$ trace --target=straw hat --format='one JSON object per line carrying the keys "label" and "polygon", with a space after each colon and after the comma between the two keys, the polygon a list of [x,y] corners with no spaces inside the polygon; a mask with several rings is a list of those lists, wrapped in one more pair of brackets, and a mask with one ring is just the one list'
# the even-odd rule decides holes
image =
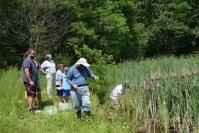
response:
{"label": "straw hat", "polygon": [[75,64],[75,66],[79,66],[81,64],[86,67],[89,67],[91,65],[89,64],[88,64],[86,59],[84,58],[80,58]]}

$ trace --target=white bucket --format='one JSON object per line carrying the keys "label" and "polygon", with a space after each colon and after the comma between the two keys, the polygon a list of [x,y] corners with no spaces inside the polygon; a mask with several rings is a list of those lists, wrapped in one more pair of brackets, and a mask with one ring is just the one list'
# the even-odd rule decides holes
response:
{"label": "white bucket", "polygon": [[72,105],[69,103],[62,103],[60,102],[58,106],[60,110],[68,110],[72,108]]}
{"label": "white bucket", "polygon": [[51,115],[58,113],[57,112],[57,107],[55,106],[49,106],[44,108],[46,114]]}

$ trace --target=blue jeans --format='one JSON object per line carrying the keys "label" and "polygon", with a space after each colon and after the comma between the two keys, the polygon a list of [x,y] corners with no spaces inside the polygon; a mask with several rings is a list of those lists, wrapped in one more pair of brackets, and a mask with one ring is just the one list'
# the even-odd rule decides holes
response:
{"label": "blue jeans", "polygon": [[75,109],[76,109],[76,112],[81,110],[82,106],[83,107],[83,111],[88,112],[86,111],[90,111],[90,98],[89,100],[90,94],[88,86],[81,86],[83,87],[78,87],[77,90],[73,90],[71,91],[71,95]]}

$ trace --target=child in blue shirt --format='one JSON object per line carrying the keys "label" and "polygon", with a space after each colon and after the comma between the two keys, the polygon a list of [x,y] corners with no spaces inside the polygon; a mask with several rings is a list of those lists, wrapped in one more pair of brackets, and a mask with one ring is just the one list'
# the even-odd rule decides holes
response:
{"label": "child in blue shirt", "polygon": [[67,72],[69,69],[69,68],[65,66],[64,69],[64,71],[61,76],[62,91],[62,99],[64,102],[65,104],[68,100],[69,95],[70,96],[71,85],[69,84],[67,79],[66,76]]}

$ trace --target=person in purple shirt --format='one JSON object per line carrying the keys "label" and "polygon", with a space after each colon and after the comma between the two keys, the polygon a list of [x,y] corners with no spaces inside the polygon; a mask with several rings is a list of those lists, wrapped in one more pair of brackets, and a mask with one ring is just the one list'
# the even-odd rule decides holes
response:
{"label": "person in purple shirt", "polygon": [[67,80],[72,87],[71,95],[76,112],[77,118],[81,118],[81,109],[83,108],[85,115],[90,116],[90,98],[89,100],[90,94],[87,81],[88,77],[91,77],[97,80],[99,79],[97,75],[96,77],[88,68],[90,66],[85,58],[80,58],[75,64],[74,66],[70,67],[69,71],[68,71],[66,76]]}

